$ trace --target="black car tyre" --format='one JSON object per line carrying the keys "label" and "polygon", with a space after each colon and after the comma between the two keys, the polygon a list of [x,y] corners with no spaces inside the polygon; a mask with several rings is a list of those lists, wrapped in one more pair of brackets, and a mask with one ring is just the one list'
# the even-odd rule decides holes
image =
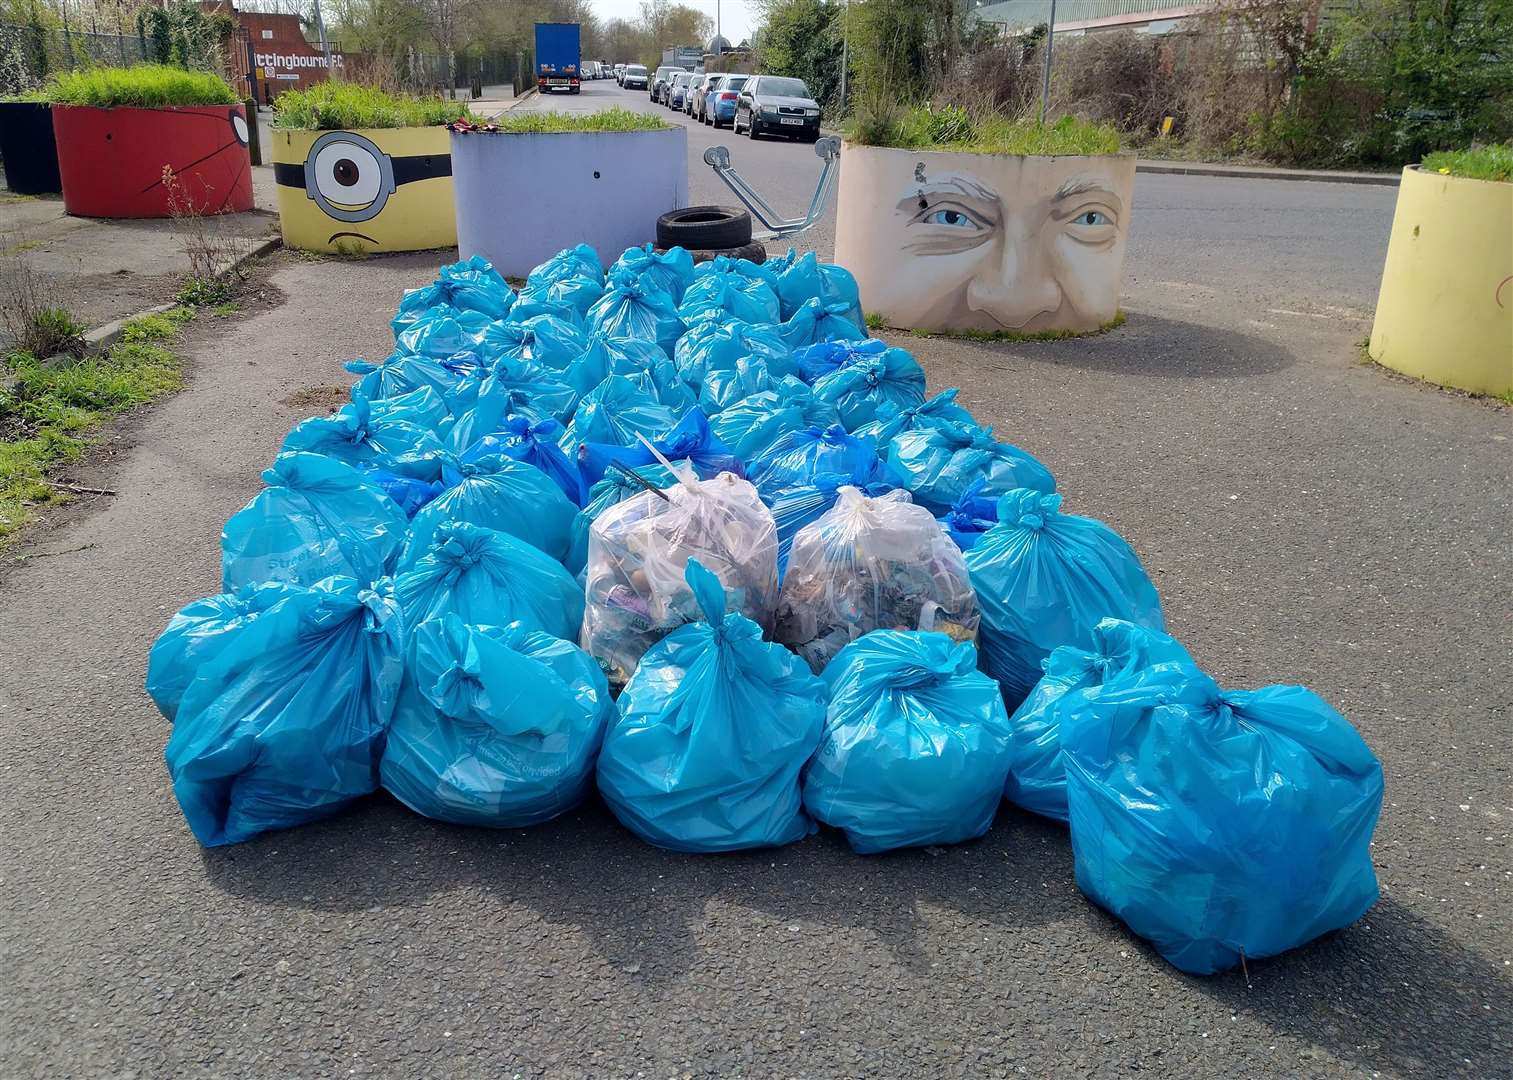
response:
{"label": "black car tyre", "polygon": [[750,243],[752,232],[751,217],[746,211],[714,205],[689,207],[665,213],[658,218],[656,225],[657,245],[664,247],[681,246],[687,249],[726,249],[739,247]]}
{"label": "black car tyre", "polygon": [[[764,244],[757,242],[753,242],[732,248],[696,249],[689,249],[689,253],[695,264],[708,262],[718,257],[745,259],[758,264],[764,263],[768,255]],[[665,248],[658,244],[656,249],[658,253],[665,253]]]}
{"label": "black car tyre", "polygon": [[748,138],[753,141],[757,140],[759,136],[758,125],[754,115],[750,120],[747,132]]}

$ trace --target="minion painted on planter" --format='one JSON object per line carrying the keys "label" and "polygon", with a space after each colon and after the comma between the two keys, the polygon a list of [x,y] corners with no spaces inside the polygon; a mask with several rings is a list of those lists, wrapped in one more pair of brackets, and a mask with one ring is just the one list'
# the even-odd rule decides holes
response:
{"label": "minion painted on planter", "polygon": [[348,131],[275,130],[273,155],[283,238],[287,246],[316,251],[394,252],[449,247],[456,243],[455,209],[447,128],[438,126]]}

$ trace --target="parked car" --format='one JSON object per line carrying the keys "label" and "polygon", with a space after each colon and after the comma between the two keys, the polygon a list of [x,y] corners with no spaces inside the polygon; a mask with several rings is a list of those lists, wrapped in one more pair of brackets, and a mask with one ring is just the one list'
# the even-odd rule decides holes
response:
{"label": "parked car", "polygon": [[664,103],[670,108],[675,110],[681,108],[692,78],[691,72],[681,71],[673,75],[666,94]]}
{"label": "parked car", "polygon": [[743,74],[719,75],[706,94],[703,119],[705,123],[717,128],[733,122],[736,110],[738,94],[750,77]]}
{"label": "parked car", "polygon": [[691,117],[701,121],[707,92],[709,87],[720,77],[718,73],[707,73],[703,75],[696,76],[685,101],[685,112]]}
{"label": "parked car", "polygon": [[664,65],[656,68],[649,87],[649,94],[653,102],[665,103],[669,86],[674,76],[684,70],[676,66]]}
{"label": "parked car", "polygon": [[645,66],[637,64],[626,64],[621,77],[621,85],[628,89],[647,89],[649,81],[648,71]]}
{"label": "parked car", "polygon": [[733,132],[739,135],[743,130],[753,139],[763,134],[780,134],[800,137],[814,143],[819,137],[821,109],[802,80],[789,77],[762,75],[751,77],[738,94],[736,113],[733,119]]}

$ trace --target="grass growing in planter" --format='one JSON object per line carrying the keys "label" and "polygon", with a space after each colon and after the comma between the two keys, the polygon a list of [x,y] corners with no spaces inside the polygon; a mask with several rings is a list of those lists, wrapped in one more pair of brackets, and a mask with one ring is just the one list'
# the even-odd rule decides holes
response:
{"label": "grass growing in planter", "polygon": [[283,129],[316,130],[341,130],[444,126],[469,117],[466,103],[441,99],[398,95],[353,83],[336,80],[318,83],[306,90],[288,90],[279,95],[274,106],[273,127]]}
{"label": "grass growing in planter", "polygon": [[55,73],[42,92],[44,98],[54,104],[105,107],[123,106],[140,107],[235,105],[239,100],[229,85],[217,75],[205,72],[193,72],[169,66],[144,64],[126,68],[93,68]]}
{"label": "grass growing in planter", "polygon": [[658,116],[615,107],[601,112],[587,114],[555,112],[509,112],[488,125],[482,130],[521,134],[630,132],[659,131],[673,127]]}
{"label": "grass growing in planter", "polygon": [[860,107],[846,134],[853,143],[869,146],[1008,155],[1069,156],[1093,156],[1115,154],[1120,150],[1119,132],[1109,124],[1094,124],[1068,115],[1050,126],[1026,119],[1011,119],[997,115],[974,116],[962,107],[933,108],[929,106],[907,108],[891,105],[865,106]]}
{"label": "grass growing in planter", "polygon": [[1438,152],[1427,155],[1422,162],[1422,169],[1427,172],[1436,172],[1440,174],[1496,182],[1513,182],[1513,143],[1474,146],[1470,149]]}

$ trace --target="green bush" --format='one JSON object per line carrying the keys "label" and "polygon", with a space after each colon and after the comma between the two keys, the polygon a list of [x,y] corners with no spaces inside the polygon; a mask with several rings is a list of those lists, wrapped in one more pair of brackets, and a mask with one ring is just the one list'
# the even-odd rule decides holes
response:
{"label": "green bush", "polygon": [[223,105],[236,104],[239,100],[229,85],[217,75],[206,72],[193,72],[163,65],[144,64],[126,68],[91,68],[60,72],[53,76],[44,90],[46,98],[56,104],[104,107],[122,106],[143,107]]}
{"label": "green bush", "polygon": [[1513,182],[1513,142],[1473,147],[1469,149],[1437,152],[1427,155],[1422,162],[1422,168],[1427,171],[1473,179],[1500,182]]}
{"label": "green bush", "polygon": [[672,126],[656,115],[628,110],[618,107],[593,113],[534,112],[509,112],[481,130],[511,133],[635,132],[665,130]]}
{"label": "green bush", "polygon": [[1069,116],[1044,126],[1033,120],[1014,120],[992,113],[975,120],[963,109],[956,107],[937,109],[925,105],[911,109],[862,106],[848,130],[850,140],[862,145],[1006,155],[1085,156],[1114,154],[1120,150],[1120,133],[1110,125],[1091,123]]}
{"label": "green bush", "polygon": [[350,82],[332,80],[318,83],[305,90],[289,90],[279,94],[274,107],[273,127],[306,130],[341,130],[437,126],[446,125],[470,116],[466,103],[396,94]]}

